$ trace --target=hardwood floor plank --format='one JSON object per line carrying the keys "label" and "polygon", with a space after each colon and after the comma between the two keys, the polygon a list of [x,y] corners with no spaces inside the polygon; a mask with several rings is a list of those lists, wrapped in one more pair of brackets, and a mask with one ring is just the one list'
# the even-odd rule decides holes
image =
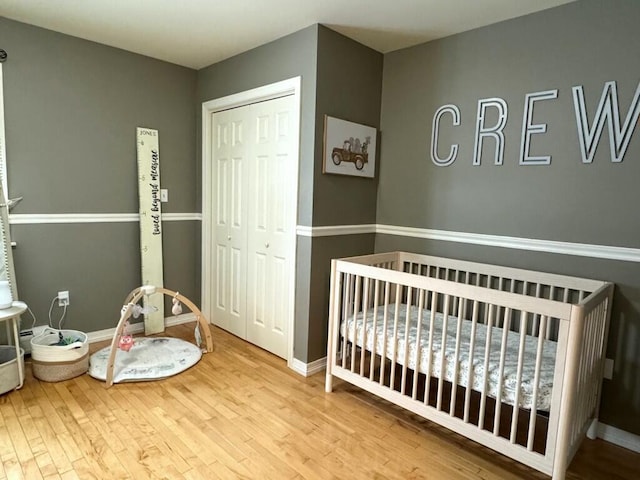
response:
{"label": "hardwood floor plank", "polygon": [[34,458],[28,441],[23,431],[18,418],[9,416],[9,417],[5,419],[6,430],[13,446],[17,459],[21,464],[25,464]]}
{"label": "hardwood floor plank", "polygon": [[61,480],[61,476],[59,474],[55,473],[56,474],[53,474],[46,476],[43,477],[43,480]]}
{"label": "hardwood floor plank", "polygon": [[148,457],[154,458],[160,455],[171,460],[172,464],[176,465],[178,471],[185,472],[204,463],[196,457],[188,446],[173,432],[162,424],[157,417],[150,412],[139,399],[136,394],[132,395],[128,394],[121,399],[122,405],[130,404],[137,414],[130,417],[130,423],[133,436],[139,446],[139,455],[141,459]]}
{"label": "hardwood floor plank", "polygon": [[1,458],[0,459],[2,462],[5,473],[7,478],[13,480],[20,480],[25,478],[20,464],[15,453],[11,453],[13,454],[6,455]]}
{"label": "hardwood floor plank", "polygon": [[59,474],[58,470],[49,452],[45,452],[36,456],[35,459],[39,469],[43,477],[47,477]]}
{"label": "hardwood floor plank", "polygon": [[73,447],[68,449],[63,446],[60,441],[64,432],[56,432],[49,423],[47,418],[44,417],[42,410],[38,407],[31,407],[32,417],[41,437],[42,444],[32,446],[34,453],[40,457],[43,450],[48,453],[53,462],[57,472],[64,472],[72,469],[71,461],[83,456],[80,454],[75,456],[76,458],[70,459],[68,454],[79,450],[73,441]]}
{"label": "hardwood floor plank", "polygon": [[[31,457],[30,459],[25,462],[21,462],[21,467],[25,477],[30,480],[41,480],[43,477],[35,458]],[[54,472],[54,475],[58,476],[57,472]]]}
{"label": "hardwood floor plank", "polygon": [[60,479],[63,480],[82,480],[77,474],[74,470],[71,470],[60,475]]}

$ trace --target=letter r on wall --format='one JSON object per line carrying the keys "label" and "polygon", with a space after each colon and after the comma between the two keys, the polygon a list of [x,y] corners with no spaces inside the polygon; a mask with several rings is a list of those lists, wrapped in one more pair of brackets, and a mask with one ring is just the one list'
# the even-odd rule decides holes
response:
{"label": "letter r on wall", "polygon": [[[496,139],[495,160],[495,165],[503,165],[504,147],[504,137],[503,130],[507,122],[508,110],[508,106],[504,99],[498,98],[488,98],[478,100],[478,108],[475,141],[473,165],[481,165],[482,145],[485,137],[490,137]],[[495,126],[489,127],[485,126],[486,111],[491,107],[498,109],[498,120]]]}

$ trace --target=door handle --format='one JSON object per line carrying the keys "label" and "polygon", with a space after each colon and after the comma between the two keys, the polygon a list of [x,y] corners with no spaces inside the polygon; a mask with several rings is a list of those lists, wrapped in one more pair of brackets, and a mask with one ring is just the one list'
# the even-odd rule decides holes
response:
{"label": "door handle", "polygon": [[232,237],[231,236],[227,236],[227,240],[230,241]]}
{"label": "door handle", "polygon": [[270,245],[269,242],[266,242],[265,245],[266,248],[269,248]]}

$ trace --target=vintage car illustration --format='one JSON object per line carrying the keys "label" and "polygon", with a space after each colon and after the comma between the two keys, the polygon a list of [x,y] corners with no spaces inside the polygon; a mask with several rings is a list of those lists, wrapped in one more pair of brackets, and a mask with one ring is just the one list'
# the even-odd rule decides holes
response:
{"label": "vintage car illustration", "polygon": [[368,164],[368,154],[367,149],[370,142],[370,137],[367,137],[364,143],[360,144],[360,139],[356,138],[354,142],[353,138],[344,141],[342,148],[336,147],[333,148],[331,156],[332,160],[335,165],[339,165],[343,162],[349,162],[354,163],[357,170],[362,170],[367,162]]}

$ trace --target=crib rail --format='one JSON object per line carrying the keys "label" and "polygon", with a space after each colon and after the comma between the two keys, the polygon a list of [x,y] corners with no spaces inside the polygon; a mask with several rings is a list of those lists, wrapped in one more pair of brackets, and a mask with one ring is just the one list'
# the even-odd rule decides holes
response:
{"label": "crib rail", "polygon": [[[564,471],[589,422],[597,412],[611,293],[611,285],[601,282],[397,252],[332,261],[332,276],[326,389],[331,392],[334,375],[548,474],[555,469]],[[580,396],[572,395],[579,388]]]}

